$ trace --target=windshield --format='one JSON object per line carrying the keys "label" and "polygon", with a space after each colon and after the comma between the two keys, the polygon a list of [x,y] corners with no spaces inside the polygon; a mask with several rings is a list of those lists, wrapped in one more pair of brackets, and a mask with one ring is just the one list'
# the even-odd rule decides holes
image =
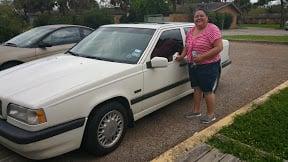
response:
{"label": "windshield", "polygon": [[91,58],[108,61],[124,63],[136,64],[147,46],[155,30],[154,29],[134,28],[109,27],[101,27],[87,37],[70,50],[70,53],[79,56]]}
{"label": "windshield", "polygon": [[52,28],[51,28],[43,26],[44,27],[39,27],[31,29],[13,38],[6,42],[5,43],[4,45],[11,46],[20,47],[24,48],[29,47],[39,40],[40,38],[48,33],[54,29]]}

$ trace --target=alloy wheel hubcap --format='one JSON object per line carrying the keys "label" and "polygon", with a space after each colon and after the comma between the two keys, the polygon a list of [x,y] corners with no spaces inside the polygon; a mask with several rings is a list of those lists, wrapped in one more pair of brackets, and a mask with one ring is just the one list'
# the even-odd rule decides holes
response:
{"label": "alloy wheel hubcap", "polygon": [[124,121],[123,116],[119,111],[115,110],[113,110],[104,115],[99,124],[97,134],[98,140],[100,144],[101,145],[106,148],[112,147],[113,145],[117,143],[117,142],[120,138],[123,132],[124,126]]}

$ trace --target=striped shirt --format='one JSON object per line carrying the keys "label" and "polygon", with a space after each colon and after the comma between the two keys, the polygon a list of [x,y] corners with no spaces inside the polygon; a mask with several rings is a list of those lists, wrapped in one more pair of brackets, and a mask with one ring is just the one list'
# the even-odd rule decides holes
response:
{"label": "striped shirt", "polygon": [[[202,32],[195,36],[192,35],[192,34],[195,29],[195,27],[191,28],[189,32],[188,31],[186,39],[187,57],[189,62],[192,63],[193,61],[192,51],[196,51],[198,55],[199,54],[203,54],[207,52],[213,48],[213,43],[217,40],[221,38],[222,38],[221,33],[219,29],[216,25],[209,23],[208,23],[206,27]],[[220,53],[214,56],[216,57],[211,58],[208,60],[203,61],[201,64],[207,64],[219,61],[220,59]]]}

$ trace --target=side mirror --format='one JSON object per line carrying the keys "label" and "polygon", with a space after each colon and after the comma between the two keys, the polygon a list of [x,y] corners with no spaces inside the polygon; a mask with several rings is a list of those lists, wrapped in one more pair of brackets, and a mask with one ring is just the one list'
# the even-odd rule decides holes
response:
{"label": "side mirror", "polygon": [[163,57],[156,57],[152,58],[152,60],[146,63],[148,69],[149,68],[163,68],[168,66],[168,59]]}
{"label": "side mirror", "polygon": [[52,47],[52,45],[48,43],[40,42],[38,45],[39,49],[40,48]]}

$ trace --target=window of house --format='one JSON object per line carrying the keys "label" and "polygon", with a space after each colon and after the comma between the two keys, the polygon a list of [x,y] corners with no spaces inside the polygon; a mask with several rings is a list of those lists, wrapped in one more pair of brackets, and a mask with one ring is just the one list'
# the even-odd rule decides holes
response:
{"label": "window of house", "polygon": [[173,55],[177,52],[181,52],[183,48],[183,41],[180,29],[174,29],[172,30],[168,30],[163,32],[160,37],[151,55],[151,59],[154,57],[164,57],[168,59],[168,61],[172,61]]}

